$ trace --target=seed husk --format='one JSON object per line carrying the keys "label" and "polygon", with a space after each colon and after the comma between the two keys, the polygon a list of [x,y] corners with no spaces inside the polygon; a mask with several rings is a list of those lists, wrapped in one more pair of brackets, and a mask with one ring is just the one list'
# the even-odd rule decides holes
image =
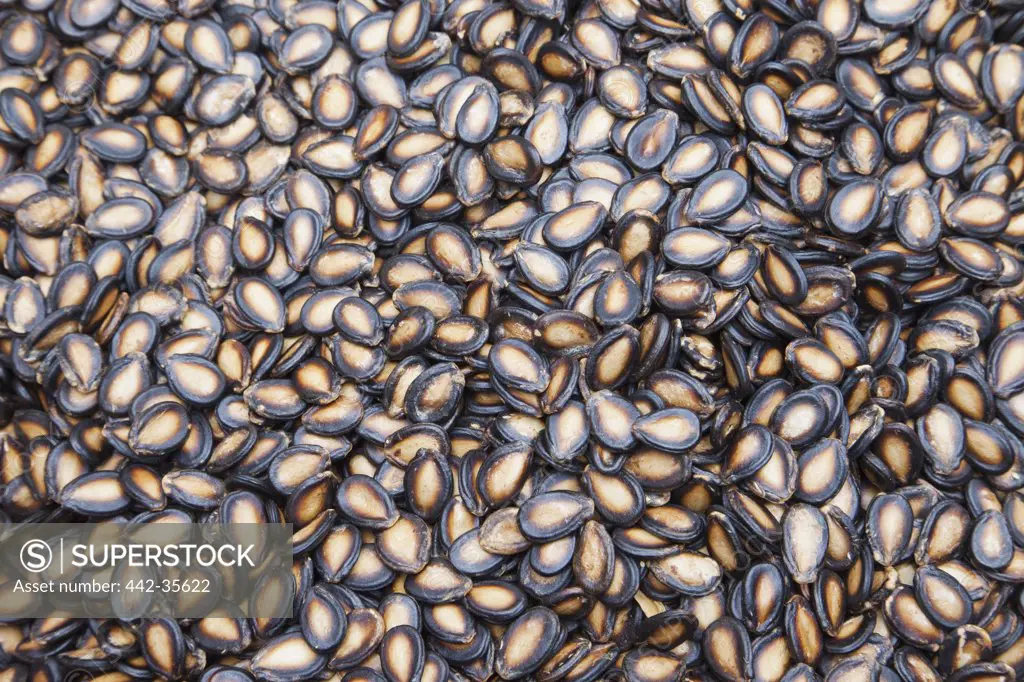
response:
{"label": "seed husk", "polygon": [[512,499],[521,489],[527,478],[532,457],[532,449],[525,443],[511,443],[495,450],[482,462],[477,473],[476,489],[485,503],[493,507],[501,506]]}
{"label": "seed husk", "polygon": [[674,408],[659,411],[642,417],[635,421],[632,428],[634,433],[638,438],[654,448],[676,452],[685,451],[700,439],[700,429],[699,422],[694,414],[686,409]]}
{"label": "seed husk", "polygon": [[722,577],[721,567],[711,558],[702,554],[685,550],[657,560],[650,567],[655,576],[669,587],[686,595],[699,597],[708,594],[718,586]]}
{"label": "seed husk", "polygon": [[784,249],[768,246],[764,254],[762,269],[766,285],[773,295],[781,302],[785,304],[799,304],[807,297],[807,281],[803,270],[790,253]]}
{"label": "seed husk", "polygon": [[508,622],[515,618],[526,609],[526,597],[515,584],[502,581],[489,581],[483,580],[475,582],[472,588],[466,593],[466,605],[469,610],[480,617],[497,622]]}
{"label": "seed husk", "polygon": [[162,480],[163,491],[170,498],[184,506],[206,510],[216,508],[224,494],[224,485],[220,480],[201,471],[180,470],[166,474]]}
{"label": "seed husk", "polygon": [[946,628],[954,628],[965,625],[970,616],[970,598],[966,591],[955,578],[937,568],[925,566],[918,569],[914,577],[915,594],[922,607],[933,621]]}
{"label": "seed husk", "polygon": [[726,679],[742,679],[751,675],[751,643],[745,628],[738,620],[727,616],[717,620],[703,631],[703,645],[710,653],[708,663],[716,674]]}
{"label": "seed husk", "polygon": [[554,540],[572,533],[594,514],[594,502],[579,493],[554,491],[536,495],[525,502],[519,509],[519,524],[523,534],[532,540],[540,542]]}
{"label": "seed husk", "polygon": [[344,479],[338,487],[337,500],[340,511],[356,525],[365,528],[382,530],[390,527],[398,520],[399,514],[386,490],[375,480],[367,476],[355,475]]}
{"label": "seed husk", "polygon": [[1008,565],[1013,560],[1013,547],[1008,525],[1004,516],[997,511],[989,511],[978,516],[971,532],[970,543],[971,557],[982,567],[992,570],[1000,570]]}
{"label": "seed husk", "polygon": [[253,658],[253,672],[269,680],[284,680],[301,675],[314,675],[325,667],[328,658],[313,649],[306,641],[299,630],[277,636],[265,644]]}
{"label": "seed husk", "polygon": [[347,619],[341,605],[331,592],[320,586],[315,586],[302,605],[301,620],[303,636],[312,648],[320,651],[331,650],[339,644],[344,634],[347,623]]}
{"label": "seed husk", "polygon": [[947,474],[952,473],[962,461],[965,437],[962,418],[951,408],[943,404],[932,406],[919,421],[917,427],[918,436],[928,462],[937,472]]}
{"label": "seed husk", "polygon": [[741,480],[750,476],[764,466],[771,457],[773,444],[772,435],[763,425],[752,425],[743,429],[732,442],[725,454],[723,462],[722,475],[723,481],[730,482]]}
{"label": "seed husk", "polygon": [[900,561],[908,550],[912,532],[913,514],[909,504],[902,496],[889,494],[875,498],[868,513],[868,538],[875,560],[884,566],[890,566]]}
{"label": "seed husk", "polygon": [[799,504],[788,509],[782,522],[784,535],[783,543],[786,566],[795,581],[802,584],[813,583],[817,578],[818,572],[823,564],[828,544],[828,526],[822,513],[811,505]]}
{"label": "seed husk", "polygon": [[80,477],[72,481],[60,491],[59,504],[68,510],[90,516],[112,516],[125,509],[130,505],[131,501],[116,472],[98,471]]}
{"label": "seed husk", "polygon": [[743,177],[734,170],[720,170],[710,174],[695,187],[687,206],[686,212],[688,217],[699,224],[709,223],[722,219],[735,211],[747,197],[748,189]]}
{"label": "seed husk", "polygon": [[129,437],[130,447],[141,455],[158,456],[175,449],[183,444],[188,435],[190,424],[189,416],[185,407],[173,402],[166,402],[154,406],[141,413],[133,424]]}

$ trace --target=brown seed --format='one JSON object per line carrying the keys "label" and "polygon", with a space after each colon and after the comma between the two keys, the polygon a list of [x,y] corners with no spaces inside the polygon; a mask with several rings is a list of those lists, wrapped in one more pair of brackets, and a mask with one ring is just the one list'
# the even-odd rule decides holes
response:
{"label": "brown seed", "polygon": [[798,504],[788,509],[783,519],[783,554],[787,568],[795,581],[802,584],[813,583],[817,578],[818,572],[823,564],[828,544],[828,526],[824,517],[817,508],[804,504]]}
{"label": "brown seed", "polygon": [[253,657],[253,669],[255,673],[269,680],[284,680],[297,675],[314,675],[325,666],[327,660],[325,656],[315,651],[305,640],[299,630],[277,636],[265,644]]}
{"label": "brown seed", "polygon": [[868,540],[876,561],[885,566],[890,566],[900,561],[908,550],[911,537],[913,521],[912,511],[909,504],[902,496],[893,494],[876,497],[868,511]]}
{"label": "brown seed", "polygon": [[824,383],[831,384],[836,383],[842,379],[844,371],[841,361],[825,345],[813,340],[800,339],[789,344],[786,349],[786,361],[797,376],[807,383]]}
{"label": "brown seed", "polygon": [[212,509],[218,506],[224,493],[224,485],[219,479],[199,471],[178,470],[167,474],[162,479],[163,492],[171,499],[183,505],[198,509]]}
{"label": "brown seed", "polygon": [[523,534],[535,541],[542,542],[560,538],[573,532],[594,514],[594,503],[582,495],[566,492],[550,492],[537,495],[524,502],[519,511],[519,524]]}
{"label": "brown seed", "polygon": [[328,663],[330,668],[348,668],[355,665],[376,649],[384,635],[385,627],[383,618],[377,610],[360,607],[352,610],[347,614],[348,621],[345,635],[340,645],[335,651]]}
{"label": "brown seed", "polygon": [[88,516],[111,516],[127,508],[131,502],[116,472],[99,471],[79,477],[62,488],[58,503],[71,511]]}
{"label": "brown seed", "polygon": [[391,527],[398,520],[399,516],[392,500],[378,482],[366,476],[356,475],[344,479],[338,487],[337,500],[339,510],[357,525],[372,529],[385,529]]}
{"label": "brown seed", "polygon": [[523,614],[512,623],[505,632],[496,650],[495,669],[503,679],[513,680],[525,677],[538,668],[557,647],[560,627],[558,616],[552,611],[544,607],[534,607]]}
{"label": "brown seed", "polygon": [[934,624],[923,610],[910,588],[906,587],[900,587],[893,591],[885,601],[885,613],[887,620],[898,634],[906,640],[924,648],[933,650],[937,648],[942,636],[942,630]]}
{"label": "brown seed", "polygon": [[[417,516],[399,514],[397,520],[388,528],[377,533],[376,541],[377,552],[383,562],[396,571],[413,574],[423,569],[429,558],[431,543],[429,531],[425,523]],[[350,488],[345,494],[350,495],[354,494]]]}
{"label": "brown seed", "polygon": [[708,661],[715,673],[725,679],[738,680],[750,677],[751,671],[751,646],[749,636],[741,623],[732,617],[724,617],[717,620],[704,630],[703,639],[703,646],[709,654]]}
{"label": "brown seed", "polygon": [[301,622],[304,638],[314,649],[322,651],[332,649],[340,643],[346,627],[347,620],[341,605],[330,591],[320,586],[314,586],[313,590],[307,597],[302,605]]}

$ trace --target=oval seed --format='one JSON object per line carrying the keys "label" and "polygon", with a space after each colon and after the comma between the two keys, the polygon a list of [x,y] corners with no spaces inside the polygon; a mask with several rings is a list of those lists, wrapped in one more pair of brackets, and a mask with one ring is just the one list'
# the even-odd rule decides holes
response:
{"label": "oval seed", "polygon": [[112,516],[127,508],[132,503],[116,472],[98,471],[75,479],[63,488],[58,501],[61,506],[71,511],[88,516]]}
{"label": "oval seed", "polygon": [[322,670],[327,661],[326,657],[313,649],[306,641],[299,630],[277,636],[266,643],[254,656],[252,660],[253,673],[270,680],[285,680],[292,677],[313,675]]}
{"label": "oval seed", "polygon": [[391,498],[377,481],[369,477],[361,475],[355,475],[344,479],[339,486],[336,495],[339,510],[357,526],[378,530],[388,529],[398,520],[399,514]]}
{"label": "oval seed", "polygon": [[532,497],[521,506],[519,512],[519,524],[523,534],[532,540],[544,542],[562,537],[576,531],[594,512],[594,503],[582,495],[566,492],[549,492]]}
{"label": "oval seed", "polygon": [[783,533],[784,559],[788,570],[795,581],[802,584],[813,583],[817,578],[818,572],[823,565],[828,544],[828,526],[822,513],[814,507],[801,503],[788,509],[783,520]]}
{"label": "oval seed", "polygon": [[908,502],[900,495],[883,495],[875,499],[868,511],[868,538],[875,560],[886,567],[899,562],[907,551],[911,536],[913,521],[912,511]]}

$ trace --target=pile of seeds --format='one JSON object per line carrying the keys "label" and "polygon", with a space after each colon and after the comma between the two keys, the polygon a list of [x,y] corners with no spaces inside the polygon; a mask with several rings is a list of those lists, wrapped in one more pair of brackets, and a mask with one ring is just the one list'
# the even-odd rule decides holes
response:
{"label": "pile of seeds", "polygon": [[6,522],[104,520],[292,523],[294,538],[294,618],[250,618],[229,609],[196,619],[6,619],[0,629],[0,680],[129,680],[417,682],[467,681],[1011,681],[1024,674],[1024,263],[1024,4],[1014,0],[414,0],[23,0],[0,9],[0,499]]}

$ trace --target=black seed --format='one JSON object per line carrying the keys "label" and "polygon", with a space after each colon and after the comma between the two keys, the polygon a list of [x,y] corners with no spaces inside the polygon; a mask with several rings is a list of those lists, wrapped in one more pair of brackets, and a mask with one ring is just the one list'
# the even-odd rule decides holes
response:
{"label": "black seed", "polygon": [[502,678],[508,680],[519,679],[528,675],[539,667],[557,647],[561,626],[557,615],[552,611],[544,607],[534,607],[520,616],[508,627],[497,647],[495,658],[495,669]]}
{"label": "black seed", "polygon": [[519,524],[524,534],[532,540],[540,542],[553,540],[572,533],[594,514],[594,503],[582,495],[566,492],[550,492],[531,497],[519,510]]}
{"label": "black seed", "polygon": [[909,503],[900,495],[882,495],[873,501],[868,511],[868,520],[867,537],[876,561],[885,566],[893,565],[902,559],[908,548],[911,536],[913,521],[912,513]]}
{"label": "black seed", "polygon": [[327,661],[326,657],[313,649],[306,641],[299,630],[276,637],[265,644],[254,656],[252,660],[253,672],[268,680],[284,680],[299,676],[311,676],[323,669]]}

